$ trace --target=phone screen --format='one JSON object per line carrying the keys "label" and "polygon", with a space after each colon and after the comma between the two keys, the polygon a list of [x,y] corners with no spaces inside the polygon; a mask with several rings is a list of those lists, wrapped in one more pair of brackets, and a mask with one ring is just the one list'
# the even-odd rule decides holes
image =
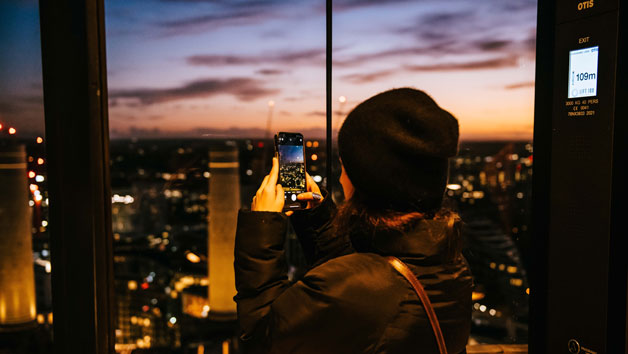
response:
{"label": "phone screen", "polygon": [[280,183],[286,192],[300,193],[305,191],[306,187],[305,176],[304,150],[301,138],[301,142],[299,145],[279,144],[278,146],[280,173]]}

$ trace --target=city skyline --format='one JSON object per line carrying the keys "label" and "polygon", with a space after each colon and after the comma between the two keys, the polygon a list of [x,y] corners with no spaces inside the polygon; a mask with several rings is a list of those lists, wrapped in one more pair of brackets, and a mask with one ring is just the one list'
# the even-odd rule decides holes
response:
{"label": "city skyline", "polygon": [[[105,1],[109,95],[109,115],[112,138],[135,137],[196,137],[200,138],[263,137],[268,120],[272,119],[271,130],[304,131],[311,137],[324,137],[325,115],[325,1],[262,2],[250,0],[235,1],[168,0],[130,1]],[[364,0],[334,1],[333,106],[335,120],[345,115],[358,103],[376,93],[394,87],[413,86],[424,90],[460,120],[462,140],[531,140],[533,127],[534,65],[534,44],[536,20],[536,1],[519,0],[506,2],[430,1],[412,2],[399,0],[382,3]],[[0,120],[29,134],[43,134],[43,109],[37,1],[24,0],[2,6],[2,39],[12,54],[0,60]],[[340,96],[346,97],[346,102],[337,101]],[[335,131],[341,122],[333,122]]]}

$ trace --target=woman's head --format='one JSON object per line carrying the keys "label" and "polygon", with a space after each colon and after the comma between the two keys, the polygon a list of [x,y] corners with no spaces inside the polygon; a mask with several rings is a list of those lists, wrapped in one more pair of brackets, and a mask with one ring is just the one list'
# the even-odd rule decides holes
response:
{"label": "woman's head", "polygon": [[342,184],[352,189],[349,194],[345,189],[345,194],[350,196],[357,192],[365,202],[375,207],[379,205],[383,209],[404,212],[415,211],[423,213],[432,213],[440,209],[448,175],[448,158],[457,154],[458,142],[458,121],[449,113],[441,108],[424,92],[410,88],[401,88],[380,93],[359,104],[347,117],[340,130],[338,140],[339,152],[343,167]]}

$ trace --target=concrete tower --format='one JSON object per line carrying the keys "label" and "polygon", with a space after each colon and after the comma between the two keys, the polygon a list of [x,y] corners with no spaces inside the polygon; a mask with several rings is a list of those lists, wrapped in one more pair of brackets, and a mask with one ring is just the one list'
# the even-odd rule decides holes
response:
{"label": "concrete tower", "polygon": [[36,301],[35,294],[31,228],[32,221],[28,195],[26,153],[23,145],[7,144],[0,144],[0,330],[33,322],[36,318]]}
{"label": "concrete tower", "polygon": [[237,147],[228,147],[220,150],[210,152],[209,163],[210,176],[209,185],[209,196],[208,200],[209,208],[208,266],[209,270],[209,303],[210,307],[209,318],[217,320],[231,320],[236,318],[236,303],[232,300],[236,293],[234,270],[234,253],[235,235],[237,223],[237,216],[240,205],[239,157]]}

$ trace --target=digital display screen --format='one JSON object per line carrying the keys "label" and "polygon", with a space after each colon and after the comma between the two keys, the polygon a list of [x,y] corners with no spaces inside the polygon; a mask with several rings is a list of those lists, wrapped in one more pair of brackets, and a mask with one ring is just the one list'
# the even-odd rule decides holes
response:
{"label": "digital display screen", "polygon": [[598,59],[598,55],[599,47],[597,46],[569,51],[569,73],[568,94],[568,98],[575,98],[597,96]]}
{"label": "digital display screen", "polygon": [[304,150],[303,145],[290,145],[278,144],[280,174],[280,183],[285,191],[290,192],[302,192],[306,190],[304,157]]}

